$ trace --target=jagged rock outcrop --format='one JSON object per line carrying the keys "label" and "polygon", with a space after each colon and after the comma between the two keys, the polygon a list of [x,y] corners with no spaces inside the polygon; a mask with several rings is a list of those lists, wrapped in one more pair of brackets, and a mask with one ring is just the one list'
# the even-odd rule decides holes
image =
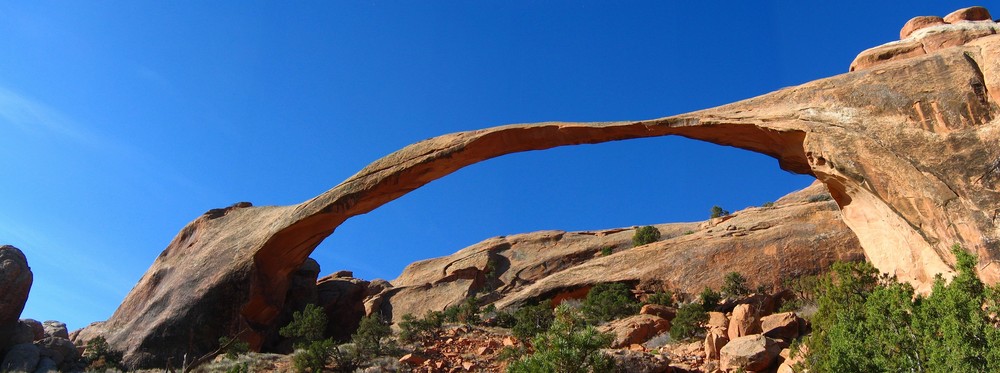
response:
{"label": "jagged rock outcrop", "polygon": [[[505,154],[563,146],[637,138],[676,135],[759,152],[777,158],[781,169],[814,176],[825,184],[874,265],[925,290],[936,273],[951,274],[949,246],[959,242],[980,257],[979,275],[990,284],[999,280],[1000,236],[996,220],[1000,210],[1000,134],[997,117],[1000,88],[1000,39],[995,35],[972,39],[967,44],[939,43],[940,49],[707,110],[652,120],[598,123],[545,123],[513,125],[445,135],[412,144],[373,163],[331,190],[298,205],[275,207],[236,206],[211,211],[188,225],[171,242],[109,320],[77,334],[79,339],[103,333],[114,349],[123,350],[128,367],[163,365],[169,357],[179,362],[185,353],[196,355],[215,349],[219,335],[239,333],[256,347],[283,308],[291,274],[318,244],[347,219],[370,211],[413,190],[468,165]],[[910,38],[930,29],[934,26],[914,31]]]}

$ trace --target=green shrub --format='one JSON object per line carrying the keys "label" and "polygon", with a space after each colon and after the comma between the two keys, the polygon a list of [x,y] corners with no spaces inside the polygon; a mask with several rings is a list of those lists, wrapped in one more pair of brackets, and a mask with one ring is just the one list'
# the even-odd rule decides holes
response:
{"label": "green shrub", "polygon": [[360,322],[358,328],[351,338],[356,350],[355,353],[358,359],[362,361],[368,361],[376,357],[390,353],[394,347],[391,342],[387,338],[391,336],[391,330],[389,324],[378,315],[371,315],[363,318]]}
{"label": "green shrub", "polygon": [[601,249],[601,256],[608,256],[612,254],[613,252],[613,247],[608,246]]}
{"label": "green shrub", "polygon": [[730,272],[725,275],[723,284],[720,290],[722,294],[728,297],[735,297],[748,295],[751,292],[747,285],[747,279],[741,274],[737,272]]}
{"label": "green shrub", "polygon": [[975,274],[976,258],[956,245],[952,250],[956,258],[957,274],[949,284],[940,276],[936,276],[931,295],[914,297],[914,289],[908,284],[898,282],[895,277],[882,275],[869,263],[836,263],[829,274],[820,278],[817,295],[818,311],[812,318],[813,331],[804,341],[807,346],[806,367],[814,371],[908,371],[931,372],[983,372],[1000,370],[1000,335],[993,316],[999,295],[997,288],[987,288]]}
{"label": "green shrub", "polygon": [[659,240],[661,236],[661,234],[658,229],[652,226],[644,226],[637,229],[634,234],[632,240],[634,247],[640,246],[655,242]]}
{"label": "green shrub", "polygon": [[829,194],[818,194],[820,195],[815,195],[811,196],[808,198],[808,202],[813,202],[811,203],[828,201],[832,200],[832,196]]}
{"label": "green shrub", "polygon": [[586,319],[595,324],[615,319],[624,316],[635,314],[639,309],[639,303],[633,298],[629,287],[622,283],[602,283],[596,285],[592,288],[583,302],[581,310]]}
{"label": "green shrub", "polygon": [[648,296],[645,303],[650,304],[655,304],[672,307],[676,305],[673,299],[673,293],[668,290],[666,291],[658,291],[653,294]]}
{"label": "green shrub", "polygon": [[225,356],[229,359],[236,359],[240,355],[247,354],[250,350],[249,343],[241,340],[235,340],[231,338],[227,337],[220,337],[219,342],[221,346],[227,346],[224,351]]}
{"label": "green shrub", "polygon": [[112,350],[106,340],[103,336],[97,336],[87,342],[86,348],[83,355],[88,371],[102,371],[110,369],[120,369],[123,356],[120,352]]}
{"label": "green shrub", "polygon": [[307,304],[304,310],[293,312],[293,320],[279,330],[280,335],[295,340],[294,345],[297,350],[292,359],[294,369],[298,372],[321,372],[330,360],[331,354],[335,348],[332,339],[322,339],[327,323],[327,318],[322,308],[314,304]]}
{"label": "green shrub", "polygon": [[547,331],[550,327],[554,319],[552,306],[550,299],[535,305],[524,306],[516,310],[513,314],[513,318],[515,319],[515,323],[512,329],[512,334],[520,340],[528,340],[538,334]]}
{"label": "green shrub", "polygon": [[730,212],[717,205],[714,205],[710,210],[710,218],[716,218],[730,215]]}
{"label": "green shrub", "polygon": [[326,328],[327,322],[326,316],[322,308],[314,304],[307,304],[305,308],[301,311],[297,311],[293,313],[293,320],[288,324],[279,330],[279,335],[289,338],[293,338],[297,347],[304,346],[303,343],[307,343],[323,339],[323,334]]}
{"label": "green shrub", "polygon": [[708,316],[705,310],[700,303],[688,303],[679,308],[671,326],[670,335],[673,340],[680,341],[696,336],[703,328],[702,324],[708,321]]}
{"label": "green shrub", "polygon": [[718,305],[721,299],[721,294],[706,286],[703,291],[699,295],[703,309],[707,311],[711,311],[715,309]]}
{"label": "green shrub", "polygon": [[550,329],[546,332],[535,337],[532,342],[534,353],[523,357],[519,360],[513,362],[508,366],[507,373],[566,373],[611,372],[615,369],[613,360],[599,350],[608,347],[613,339],[611,335],[598,332],[594,326],[588,324],[578,312],[562,304],[555,312],[555,319]]}
{"label": "green shrub", "polygon": [[471,325],[477,324],[481,322],[481,319],[479,313],[478,300],[474,297],[468,297],[459,304],[447,307],[443,313],[445,321],[452,322],[459,322]]}
{"label": "green shrub", "polygon": [[292,363],[296,372],[308,372],[317,373],[322,372],[324,368],[330,360],[332,352],[335,348],[332,338],[322,340],[312,341],[300,346],[296,351],[292,357]]}
{"label": "green shrub", "polygon": [[772,207],[774,206],[774,202],[766,202],[762,204],[761,207],[768,208]]}
{"label": "green shrub", "polygon": [[433,337],[441,327],[443,322],[444,316],[442,312],[434,311],[428,311],[422,319],[417,319],[411,314],[405,314],[399,324],[400,329],[399,334],[399,340],[405,343],[411,343],[420,340]]}

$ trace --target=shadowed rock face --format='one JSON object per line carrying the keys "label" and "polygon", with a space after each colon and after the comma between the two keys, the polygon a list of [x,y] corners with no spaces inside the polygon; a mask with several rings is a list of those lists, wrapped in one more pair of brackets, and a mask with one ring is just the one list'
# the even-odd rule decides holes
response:
{"label": "shadowed rock face", "polygon": [[813,82],[712,109],[646,121],[595,123],[546,123],[513,125],[445,135],[410,145],[375,162],[332,189],[298,205],[277,207],[235,207],[211,211],[187,225],[161,254],[111,318],[80,333],[78,341],[102,333],[115,348],[123,350],[129,367],[163,365],[168,356],[178,363],[185,352],[195,356],[215,348],[219,336],[239,334],[259,347],[260,332],[267,329],[282,309],[291,275],[317,245],[347,219],[370,211],[417,188],[468,165],[508,153],[636,138],[677,135],[772,155],[786,171],[813,175],[827,186],[871,261],[879,268],[926,289],[935,273],[951,273],[949,246],[959,242],[981,257],[980,275],[986,282],[997,282],[1000,271],[994,261],[1000,257],[996,219],[999,208],[1000,155],[996,96],[1000,89],[1000,36],[985,36],[966,44]]}

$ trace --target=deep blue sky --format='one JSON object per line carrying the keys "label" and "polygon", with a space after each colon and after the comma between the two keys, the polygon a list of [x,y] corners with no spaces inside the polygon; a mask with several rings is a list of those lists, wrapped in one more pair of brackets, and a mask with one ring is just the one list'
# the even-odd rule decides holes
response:
{"label": "deep blue sky", "polygon": [[[74,328],[107,318],[179,229],[206,210],[246,200],[258,205],[296,204],[329,189],[370,162],[412,142],[446,133],[519,122],[648,119],[709,107],[844,72],[859,50],[896,39],[903,22],[916,15],[943,15],[966,4],[863,2],[739,2],[706,4],[698,2],[482,1],[228,2],[37,2],[0,2],[0,148],[0,243],[18,245],[27,255],[36,279],[23,317],[62,320]],[[411,261],[447,254],[488,237],[546,229],[579,230],[705,219],[713,203],[734,210],[775,199],[812,181],[780,170],[775,160],[748,152],[679,138],[659,138],[515,154],[473,165],[341,226],[314,254],[326,273],[348,268],[361,278],[393,278]]]}

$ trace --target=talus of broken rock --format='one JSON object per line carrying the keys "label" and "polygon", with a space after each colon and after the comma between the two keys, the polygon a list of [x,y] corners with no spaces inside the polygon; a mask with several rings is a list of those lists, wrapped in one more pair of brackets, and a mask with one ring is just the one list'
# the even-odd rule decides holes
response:
{"label": "talus of broken rock", "polygon": [[926,289],[936,273],[950,274],[953,259],[947,248],[958,242],[980,256],[980,277],[996,283],[1000,270],[994,262],[1000,257],[996,219],[1000,204],[996,182],[1000,181],[1000,154],[996,96],[1000,69],[997,37],[987,37],[965,46],[944,49],[929,55],[880,65],[867,70],[827,78],[720,107],[653,120],[594,123],[544,123],[512,125],[438,136],[406,147],[372,163],[331,190],[298,205],[278,207],[235,206],[210,212],[187,225],[161,254],[111,318],[80,333],[80,338],[103,333],[113,347],[123,350],[129,367],[163,365],[169,357],[177,364],[185,353],[194,355],[214,350],[219,337],[237,335],[259,346],[261,334],[281,311],[291,274],[344,220],[370,211],[432,181],[476,162],[510,153],[619,140],[674,135],[750,150],[775,157],[783,170],[814,176],[826,185],[843,212],[846,224],[856,233],[869,259],[881,270]]}

